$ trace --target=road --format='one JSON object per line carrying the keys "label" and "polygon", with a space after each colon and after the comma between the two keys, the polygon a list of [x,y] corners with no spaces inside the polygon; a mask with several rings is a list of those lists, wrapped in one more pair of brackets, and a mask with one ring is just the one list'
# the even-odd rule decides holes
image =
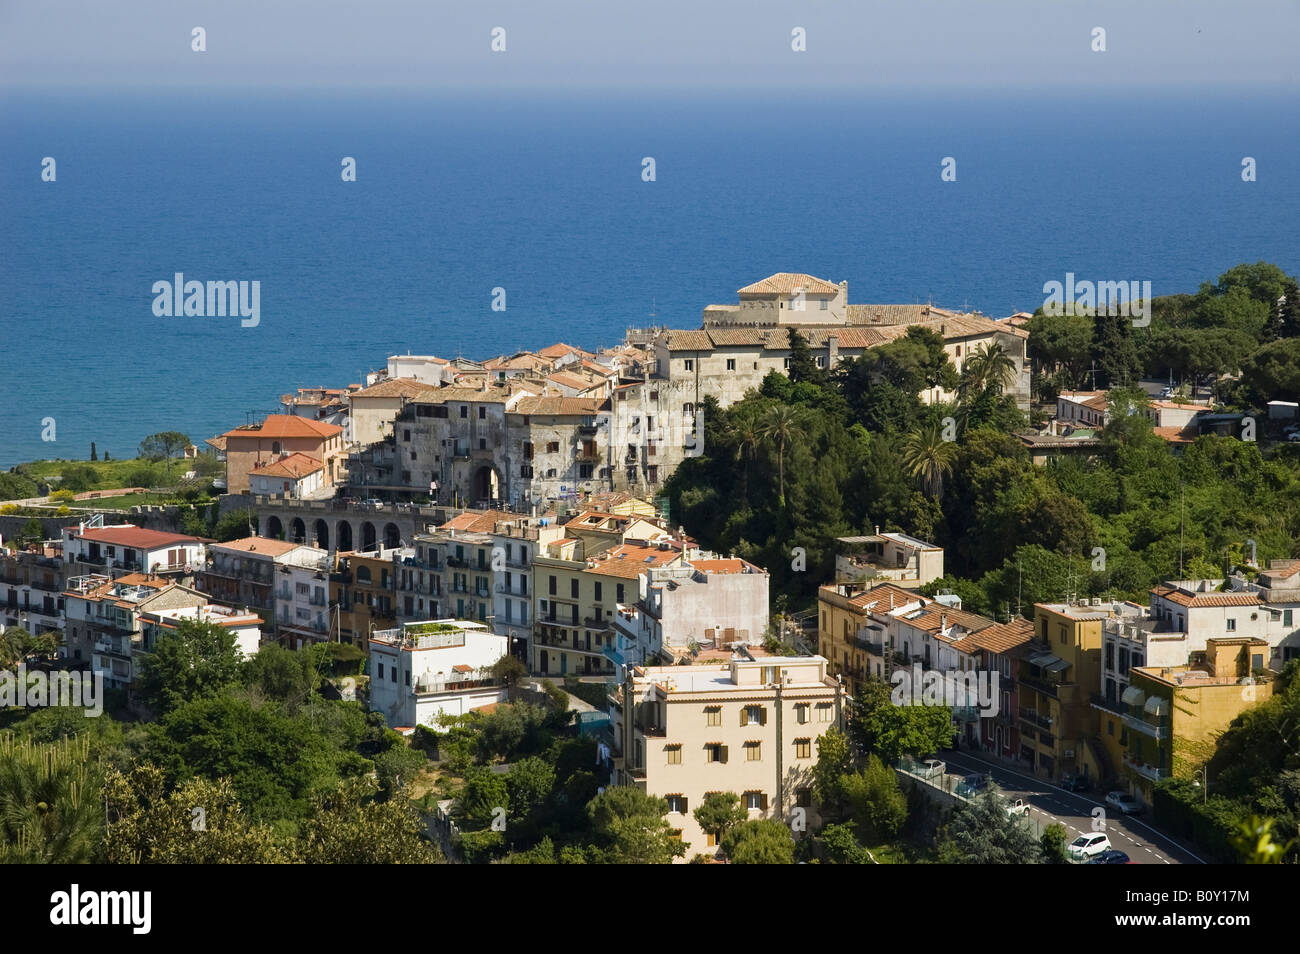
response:
{"label": "road", "polygon": [[1049,782],[1022,773],[968,751],[947,751],[937,756],[945,761],[950,773],[991,775],[998,788],[1009,798],[1022,798],[1031,805],[1031,817],[1043,825],[1061,823],[1067,830],[1067,844],[1080,834],[1094,832],[1093,811],[1100,806],[1105,809],[1105,831],[1115,849],[1123,851],[1137,864],[1200,864],[1205,862],[1190,851],[1152,828],[1138,817],[1124,815],[1102,803],[1106,791],[1069,792]]}

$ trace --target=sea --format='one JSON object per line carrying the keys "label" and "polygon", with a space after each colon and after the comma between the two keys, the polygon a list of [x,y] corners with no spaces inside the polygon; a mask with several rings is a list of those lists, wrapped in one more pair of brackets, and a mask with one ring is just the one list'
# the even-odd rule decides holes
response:
{"label": "sea", "polygon": [[[1256,91],[1011,91],[680,94],[396,91],[150,92],[99,88],[82,91],[0,91],[0,468],[41,457],[133,456],[142,437],[179,429],[196,442],[279,409],[279,397],[300,387],[343,387],[405,353],[481,359],[561,341],[591,349],[617,344],[629,326],[698,327],[706,304],[736,302],[736,289],[780,270],[849,282],[851,303],[932,303],[1000,317],[1041,306],[1049,280],[1150,281],[1155,295],[1192,291],[1236,264],[1263,260],[1300,273],[1300,166],[1296,98]],[[259,318],[155,314],[155,285],[183,280],[259,282]],[[343,181],[346,159],[355,162],[355,181]],[[1249,157],[1255,181],[1242,178]]]}

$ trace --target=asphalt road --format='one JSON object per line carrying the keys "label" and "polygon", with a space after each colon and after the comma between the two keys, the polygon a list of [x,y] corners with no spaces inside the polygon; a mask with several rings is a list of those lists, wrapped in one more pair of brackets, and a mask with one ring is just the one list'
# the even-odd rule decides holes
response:
{"label": "asphalt road", "polygon": [[939,754],[948,767],[949,773],[990,775],[999,789],[1009,798],[1022,798],[1031,805],[1030,816],[1042,826],[1060,822],[1067,830],[1067,844],[1079,835],[1094,832],[1094,809],[1105,808],[1104,829],[1114,849],[1124,851],[1135,864],[1201,864],[1205,862],[1190,851],[1152,828],[1138,816],[1126,816],[1104,804],[1105,789],[1078,793],[1069,792],[1049,782],[1016,771],[967,751],[948,751]]}

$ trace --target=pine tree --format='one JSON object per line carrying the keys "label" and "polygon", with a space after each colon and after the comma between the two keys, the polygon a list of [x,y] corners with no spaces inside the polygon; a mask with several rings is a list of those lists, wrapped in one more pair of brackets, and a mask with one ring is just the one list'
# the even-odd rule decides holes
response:
{"label": "pine tree", "polygon": [[819,367],[806,340],[795,328],[791,327],[788,331],[790,353],[789,366],[789,379],[796,383],[807,381],[818,385],[826,385],[826,373]]}
{"label": "pine tree", "polygon": [[95,442],[92,441],[91,450],[90,461],[98,461]]}
{"label": "pine tree", "polygon": [[1141,377],[1142,366],[1132,334],[1131,319],[1124,315],[1103,315],[1096,316],[1092,349],[1094,361],[1105,377],[1107,387],[1118,387],[1135,385]]}

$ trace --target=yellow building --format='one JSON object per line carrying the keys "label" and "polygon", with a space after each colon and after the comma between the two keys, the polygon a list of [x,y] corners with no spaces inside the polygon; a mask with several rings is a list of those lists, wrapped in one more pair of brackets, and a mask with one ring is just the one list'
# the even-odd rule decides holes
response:
{"label": "yellow building", "polygon": [[1091,702],[1100,689],[1103,622],[1110,617],[1110,609],[1079,603],[1034,604],[1035,640],[1023,646],[1017,679],[1020,756],[1040,776],[1053,780],[1069,774],[1085,774],[1095,779],[1113,778],[1117,773],[1098,737],[1098,715]]}
{"label": "yellow building", "polygon": [[697,853],[716,854],[714,836],[701,830],[692,813],[710,792],[735,792],[751,818],[776,818],[793,824],[798,831],[815,830],[817,821],[811,790],[819,738],[832,727],[843,729],[847,698],[842,684],[828,673],[827,661],[820,656],[776,657],[752,649],[748,657],[669,667],[630,667],[624,682],[611,699],[611,728],[614,739],[614,784],[633,786],[669,801],[668,821],[688,846],[684,862]]}
{"label": "yellow building", "polygon": [[1271,648],[1266,640],[1255,638],[1209,638],[1205,652],[1193,653],[1188,665],[1173,667],[1144,667],[1131,669],[1129,687],[1122,696],[1128,712],[1122,719],[1129,735],[1123,765],[1136,793],[1149,803],[1154,782],[1167,777],[1195,778],[1214,753],[1218,738],[1238,714],[1272,697],[1278,673],[1266,668]]}
{"label": "yellow building", "polygon": [[358,646],[363,652],[368,650],[369,635],[374,630],[386,630],[397,626],[396,611],[394,550],[381,550],[371,553],[346,552],[338,556],[336,569],[330,574],[330,638]]}
{"label": "yellow building", "polygon": [[865,589],[860,584],[840,584],[820,587],[818,595],[819,629],[819,651],[828,661],[830,672],[843,677],[854,695],[859,695],[864,682],[870,678],[886,678],[884,655],[888,639],[887,624],[873,618],[873,613],[888,614],[930,602],[912,592],[892,584],[881,584]]}

